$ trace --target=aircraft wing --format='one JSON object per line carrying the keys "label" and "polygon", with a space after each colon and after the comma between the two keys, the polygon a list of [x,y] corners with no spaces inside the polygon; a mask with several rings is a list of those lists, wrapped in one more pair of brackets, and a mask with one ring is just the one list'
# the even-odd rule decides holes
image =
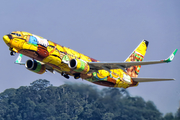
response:
{"label": "aircraft wing", "polygon": [[46,64],[44,64],[46,68],[46,70],[47,70],[52,73],[55,74],[55,73],[54,69],[50,66]]}
{"label": "aircraft wing", "polygon": [[132,77],[133,81],[140,82],[150,82],[161,81],[165,81],[174,80],[176,79],[171,79],[157,78],[133,78]]}
{"label": "aircraft wing", "polygon": [[127,68],[131,66],[142,65],[158,64],[161,63],[167,63],[172,61],[178,49],[175,49],[174,51],[167,59],[155,61],[145,61],[137,62],[139,61],[135,62],[90,62],[88,63],[92,71],[93,70],[95,71],[104,69],[105,70],[110,71],[110,69],[117,69],[119,68],[125,71],[127,70],[124,68]]}
{"label": "aircraft wing", "polygon": [[[21,62],[22,58],[22,56],[24,55],[20,54],[19,54],[15,62],[15,64],[24,65],[27,63]],[[52,73],[55,74],[54,69],[50,66],[42,62],[40,63],[44,65],[45,65],[46,69],[47,70]],[[40,62],[40,61],[39,60],[39,62]]]}

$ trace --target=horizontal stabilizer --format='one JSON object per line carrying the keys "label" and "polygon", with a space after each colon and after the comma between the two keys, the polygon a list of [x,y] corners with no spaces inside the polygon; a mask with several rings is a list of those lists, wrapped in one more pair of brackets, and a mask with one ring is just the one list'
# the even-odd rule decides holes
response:
{"label": "horizontal stabilizer", "polygon": [[171,79],[157,78],[133,78],[132,77],[133,81],[138,82],[150,82],[161,81],[165,81],[174,80],[176,79]]}
{"label": "horizontal stabilizer", "polygon": [[15,64],[24,65],[26,64],[21,62],[22,58],[22,54],[19,54],[15,62]]}

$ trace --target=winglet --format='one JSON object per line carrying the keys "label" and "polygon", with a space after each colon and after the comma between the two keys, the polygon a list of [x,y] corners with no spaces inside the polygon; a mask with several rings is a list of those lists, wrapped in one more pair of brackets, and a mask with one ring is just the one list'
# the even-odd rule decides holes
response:
{"label": "winglet", "polygon": [[173,53],[169,56],[170,57],[165,60],[164,61],[164,62],[168,62],[167,63],[172,61],[178,49],[175,49]]}
{"label": "winglet", "polygon": [[24,65],[26,64],[21,62],[22,58],[22,54],[19,54],[19,55],[16,60],[15,63],[17,64]]}

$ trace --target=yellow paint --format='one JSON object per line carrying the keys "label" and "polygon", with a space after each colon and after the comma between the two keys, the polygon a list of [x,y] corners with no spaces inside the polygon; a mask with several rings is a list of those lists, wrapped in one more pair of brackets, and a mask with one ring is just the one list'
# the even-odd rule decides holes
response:
{"label": "yellow paint", "polygon": [[89,57],[82,54],[80,54],[80,59],[85,60],[83,61],[91,62],[90,58]]}
{"label": "yellow paint", "polygon": [[10,40],[8,36],[6,34],[5,36],[4,34],[3,39],[6,44],[9,44],[10,42]]}
{"label": "yellow paint", "polygon": [[59,66],[63,72],[64,71],[69,72],[70,70],[70,69],[67,64],[63,63],[62,62]]}
{"label": "yellow paint", "polygon": [[48,45],[47,50],[50,54],[51,52],[52,51],[55,49],[53,47],[49,46]]}
{"label": "yellow paint", "polygon": [[127,62],[131,62],[130,58],[129,58],[125,61]]}
{"label": "yellow paint", "polygon": [[31,33],[25,32],[23,31],[21,32],[23,36],[32,35]]}
{"label": "yellow paint", "polygon": [[57,56],[60,57],[60,52],[58,50],[54,48],[53,50],[52,48],[50,52],[48,51],[50,54],[51,55]]}
{"label": "yellow paint", "polygon": [[123,80],[118,79],[117,81],[116,79],[116,85],[113,87],[120,87],[125,88],[129,87],[129,84],[125,82],[121,81]]}
{"label": "yellow paint", "polygon": [[[79,58],[84,61],[88,62],[92,62],[90,58],[87,56],[71,49],[57,44],[50,41],[48,41],[48,42],[50,46],[47,47],[47,51],[48,51],[50,55],[48,57],[44,58],[42,62],[46,64],[47,63],[49,63],[54,65],[56,65],[52,68],[60,72],[66,72],[71,75],[76,72],[69,68],[67,63],[63,63],[62,60],[61,60],[66,53],[70,59],[77,59],[77,61],[81,63],[81,61],[77,58]],[[27,43],[26,40],[27,40],[29,35],[33,35],[31,33],[18,31],[14,31],[14,33],[17,33],[23,35],[19,37],[15,35],[11,35],[15,38],[14,39],[10,41],[11,46],[15,52],[20,50],[23,49],[35,51],[39,50],[38,49],[38,47],[34,45]],[[121,87],[125,88],[129,87],[131,83],[129,83],[125,81],[121,80],[123,79],[123,74],[127,75],[126,74],[123,70],[119,69],[112,69],[111,72],[112,77],[111,77],[109,72],[105,70],[99,70],[96,77],[100,78],[101,79],[105,78],[109,76],[109,79],[117,80],[116,81],[115,87]],[[142,42],[137,48],[135,51],[143,55],[144,56],[147,48],[145,42]],[[86,80],[92,81],[96,78],[89,78]],[[76,69],[81,68],[81,64],[78,64]],[[87,71],[89,71],[89,68],[90,67],[85,68],[88,69]],[[130,61],[130,59],[127,59],[127,61]],[[58,68],[59,66],[59,70]],[[114,80],[113,82],[115,82]]]}
{"label": "yellow paint", "polygon": [[70,49],[66,47],[63,47],[65,52],[66,52],[71,59],[75,59],[76,57],[74,53],[73,55],[73,50]]}
{"label": "yellow paint", "polygon": [[56,47],[60,52],[65,52],[62,46],[61,46],[57,44]]}
{"label": "yellow paint", "polygon": [[79,58],[80,57],[80,53],[77,52],[71,49],[69,49],[70,55],[71,53],[74,57]]}
{"label": "yellow paint", "polygon": [[26,34],[23,38],[27,41],[28,40],[29,40],[28,34],[27,36]]}
{"label": "yellow paint", "polygon": [[53,60],[48,63],[50,63],[55,65],[58,66],[61,64],[61,59],[60,59],[57,57],[52,56],[52,58]]}
{"label": "yellow paint", "polygon": [[105,70],[98,70],[97,76],[101,79],[106,77],[109,76],[109,72]]}
{"label": "yellow paint", "polygon": [[81,60],[79,59],[77,59],[77,64],[76,69],[79,69],[81,66]]}
{"label": "yellow paint", "polygon": [[43,59],[44,64],[45,63],[49,63],[52,59],[52,58],[53,57],[49,56]]}
{"label": "yellow paint", "polygon": [[20,43],[19,41],[18,48],[21,49],[22,49],[25,42],[26,41],[21,41]]}
{"label": "yellow paint", "polygon": [[87,74],[85,73],[89,72],[90,68],[88,64],[84,61],[80,59],[76,59],[77,63],[75,70],[77,72],[82,72],[80,73]]}
{"label": "yellow paint", "polygon": [[38,49],[38,47],[33,45],[32,46],[31,44],[29,49],[33,51],[37,51]]}
{"label": "yellow paint", "polygon": [[54,46],[56,45],[52,42],[50,41],[49,41],[48,40],[49,45]]}
{"label": "yellow paint", "polygon": [[136,51],[144,56],[145,56],[146,50],[147,48],[145,42],[144,41],[142,42],[141,43],[135,51]]}
{"label": "yellow paint", "polygon": [[42,60],[44,61],[42,62],[46,63],[50,63],[55,65],[58,66],[61,64],[61,59],[57,57],[50,55]]}
{"label": "yellow paint", "polygon": [[118,77],[122,78],[123,76],[123,70],[119,69],[115,69],[111,70],[111,75],[115,78],[120,78]]}
{"label": "yellow paint", "polygon": [[13,38],[15,39],[11,40],[11,47],[14,48],[21,49],[19,48],[19,44],[22,40],[17,38]]}
{"label": "yellow paint", "polygon": [[29,50],[37,51],[38,47],[28,43],[23,39],[20,39],[16,37],[16,39],[15,37],[12,41],[11,39],[11,48],[16,48],[18,50],[24,49]]}
{"label": "yellow paint", "polygon": [[22,49],[32,50],[33,51],[37,51],[38,47],[33,45],[26,42],[22,45]]}
{"label": "yellow paint", "polygon": [[17,53],[18,51],[16,48],[12,48],[12,52],[13,51]]}

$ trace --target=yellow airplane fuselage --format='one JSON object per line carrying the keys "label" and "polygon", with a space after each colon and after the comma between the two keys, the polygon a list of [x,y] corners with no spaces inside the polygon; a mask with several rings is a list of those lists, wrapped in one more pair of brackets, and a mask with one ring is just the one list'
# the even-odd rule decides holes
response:
{"label": "yellow airplane fuselage", "polygon": [[[79,75],[79,77],[86,80],[100,85],[112,87],[120,87],[127,88],[131,86],[137,86],[139,82],[135,82],[130,78],[133,77],[137,77],[138,65],[137,68],[132,68],[132,70],[130,70],[131,68],[129,70],[125,71],[121,69],[111,69],[110,71],[104,70],[99,70],[95,72],[90,72],[90,68],[87,63],[90,62],[100,62],[96,60],[78,52],[66,47],[60,45],[48,40],[36,35],[27,32],[19,31],[15,31],[10,34],[3,36],[4,41],[9,47],[12,52],[20,53],[27,56],[31,58],[39,61],[44,64],[49,66],[54,70],[60,73],[64,73],[71,76]],[[77,62],[81,63],[79,67],[78,65],[75,70],[69,67],[68,62],[73,59],[77,60]],[[41,69],[43,70],[39,71],[39,75],[40,74],[44,73],[46,69],[42,68]],[[131,61],[130,60],[132,56],[131,55],[127,61]],[[133,55],[136,56],[135,52]],[[128,71],[131,71],[131,72],[128,73]],[[142,58],[138,58],[136,59],[140,59]],[[83,69],[79,69],[82,68],[83,66]]]}

